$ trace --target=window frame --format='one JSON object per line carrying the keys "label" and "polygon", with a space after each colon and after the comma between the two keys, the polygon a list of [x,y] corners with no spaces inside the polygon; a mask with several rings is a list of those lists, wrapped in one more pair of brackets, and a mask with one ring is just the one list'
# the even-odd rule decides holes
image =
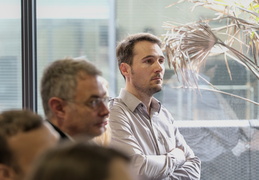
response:
{"label": "window frame", "polygon": [[36,0],[21,0],[21,27],[22,35],[21,39],[22,45],[22,60],[21,58],[22,64],[22,105],[23,109],[29,109],[37,113],[37,60],[36,31]]}

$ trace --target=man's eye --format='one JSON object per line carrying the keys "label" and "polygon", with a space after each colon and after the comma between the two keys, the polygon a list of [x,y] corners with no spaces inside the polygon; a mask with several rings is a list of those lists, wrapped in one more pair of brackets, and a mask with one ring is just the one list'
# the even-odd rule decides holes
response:
{"label": "man's eye", "polygon": [[160,64],[163,64],[164,63],[164,59],[159,59]]}
{"label": "man's eye", "polygon": [[148,64],[152,63],[152,59],[148,59],[144,61],[146,62],[144,63],[148,63]]}
{"label": "man's eye", "polygon": [[94,100],[90,100],[88,103],[92,105],[95,105],[97,103],[97,99],[92,99]]}

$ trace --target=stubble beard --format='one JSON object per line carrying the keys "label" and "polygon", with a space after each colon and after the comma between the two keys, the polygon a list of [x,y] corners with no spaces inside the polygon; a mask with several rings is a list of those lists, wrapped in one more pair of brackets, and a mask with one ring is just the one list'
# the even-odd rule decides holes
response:
{"label": "stubble beard", "polygon": [[[147,96],[151,97],[156,93],[161,91],[162,89],[162,87],[161,86],[145,87],[142,86],[136,83],[135,84],[133,80],[133,85],[135,89],[136,89],[140,92],[147,95]],[[135,73],[133,69],[131,67],[131,74],[134,75]],[[142,77],[137,77],[140,78]]]}

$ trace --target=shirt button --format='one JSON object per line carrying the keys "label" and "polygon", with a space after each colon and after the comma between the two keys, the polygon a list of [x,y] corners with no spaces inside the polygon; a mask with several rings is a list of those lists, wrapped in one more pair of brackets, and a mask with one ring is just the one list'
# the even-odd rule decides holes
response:
{"label": "shirt button", "polygon": [[160,137],[159,136],[157,140],[160,142],[162,142],[162,138]]}

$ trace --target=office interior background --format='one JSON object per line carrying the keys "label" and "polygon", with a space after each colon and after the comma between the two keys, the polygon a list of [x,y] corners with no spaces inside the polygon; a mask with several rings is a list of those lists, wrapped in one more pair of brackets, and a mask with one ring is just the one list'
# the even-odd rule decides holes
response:
{"label": "office interior background", "polygon": [[[109,83],[109,92],[111,96],[117,96],[124,84],[124,80],[118,70],[115,54],[116,43],[129,34],[140,32],[150,32],[162,38],[166,31],[163,26],[165,22],[171,21],[183,24],[203,18],[213,17],[215,12],[198,6],[194,11],[189,10],[193,5],[189,3],[182,3],[176,6],[166,7],[177,0],[0,0],[0,111],[19,108],[30,108],[44,116],[39,91],[40,80],[44,68],[52,61],[66,57],[84,57],[100,68]],[[247,69],[235,61],[230,59],[229,63],[232,75],[232,81],[227,72],[223,56],[213,56],[208,59],[207,64],[214,67],[213,74],[209,79],[218,89],[250,100],[254,103],[233,96],[201,89],[197,91],[179,88],[181,86],[177,77],[173,70],[166,66],[166,73],[164,89],[155,96],[169,109],[186,140],[203,162],[215,161],[217,165],[225,166],[227,171],[231,171],[235,166],[231,159],[217,162],[216,158],[209,158],[207,154],[215,154],[207,151],[204,146],[209,146],[202,140],[201,136],[209,136],[220,143],[222,137],[224,146],[220,151],[224,152],[228,151],[233,152],[236,157],[241,159],[243,169],[239,169],[244,179],[252,179],[256,177],[257,166],[259,144],[254,143],[259,125],[259,83],[257,78]],[[231,174],[229,179],[240,179],[240,174]],[[237,128],[237,134],[229,134],[229,129]],[[254,144],[246,143],[246,146],[242,146],[242,142],[250,142],[251,138]],[[203,73],[209,76],[206,67]],[[193,143],[200,139],[200,145]],[[201,87],[205,86],[204,82],[200,82]],[[226,139],[230,139],[230,145]]]}

